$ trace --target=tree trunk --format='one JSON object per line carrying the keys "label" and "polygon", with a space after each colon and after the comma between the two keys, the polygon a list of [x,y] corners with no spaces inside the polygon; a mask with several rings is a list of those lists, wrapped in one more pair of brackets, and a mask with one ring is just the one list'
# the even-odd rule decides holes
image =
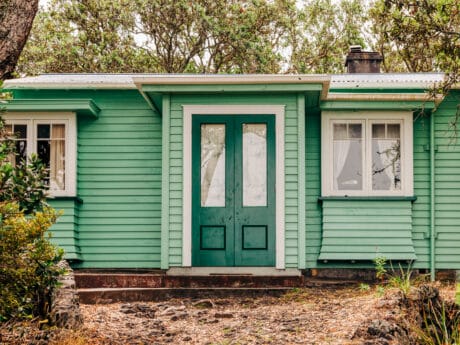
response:
{"label": "tree trunk", "polygon": [[11,78],[12,74],[29,35],[34,19],[38,9],[38,0],[0,0],[0,32],[0,80]]}

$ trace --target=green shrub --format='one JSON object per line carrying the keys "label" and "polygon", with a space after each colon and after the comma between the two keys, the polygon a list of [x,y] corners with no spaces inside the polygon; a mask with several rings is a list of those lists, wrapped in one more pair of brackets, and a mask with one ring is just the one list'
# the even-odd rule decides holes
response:
{"label": "green shrub", "polygon": [[0,213],[2,217],[0,225],[0,297],[0,321],[12,318],[24,318],[38,316],[44,319],[49,311],[52,289],[57,286],[59,276],[63,271],[55,265],[62,259],[63,252],[55,247],[49,240],[48,228],[56,221],[58,215],[56,211],[48,206],[27,216],[17,203],[2,202],[0,206]]}

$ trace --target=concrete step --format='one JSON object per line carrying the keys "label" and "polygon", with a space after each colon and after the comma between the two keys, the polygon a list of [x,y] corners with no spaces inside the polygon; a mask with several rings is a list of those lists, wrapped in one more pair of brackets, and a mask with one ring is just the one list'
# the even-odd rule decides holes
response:
{"label": "concrete step", "polygon": [[199,288],[82,288],[78,289],[78,294],[80,299],[80,303],[85,304],[106,304],[120,302],[155,302],[169,300],[173,298],[191,298],[195,299],[216,298],[243,297],[253,298],[256,297],[269,296],[278,297],[293,289],[292,288],[280,287],[258,288],[205,288],[201,287]]}

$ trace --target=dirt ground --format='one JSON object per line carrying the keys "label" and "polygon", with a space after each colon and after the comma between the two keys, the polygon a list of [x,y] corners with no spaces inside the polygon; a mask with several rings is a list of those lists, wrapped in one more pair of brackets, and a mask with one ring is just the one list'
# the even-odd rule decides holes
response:
{"label": "dirt ground", "polygon": [[[391,300],[391,292],[386,292],[385,296],[379,296],[378,290],[371,286],[368,290],[355,286],[332,288],[307,288],[297,289],[280,297],[205,299],[207,300],[176,299],[165,302],[143,302],[127,304],[120,303],[103,305],[81,305],[85,322],[83,328],[78,331],[64,331],[50,335],[39,344],[79,345],[88,344],[112,345],[139,344],[280,344],[312,344],[319,345],[334,344],[367,344],[366,340],[360,337],[358,330],[371,320],[379,319],[398,312]],[[441,292],[444,298],[452,300],[455,294],[454,284],[441,286]],[[17,344],[8,341],[4,334],[2,344]]]}

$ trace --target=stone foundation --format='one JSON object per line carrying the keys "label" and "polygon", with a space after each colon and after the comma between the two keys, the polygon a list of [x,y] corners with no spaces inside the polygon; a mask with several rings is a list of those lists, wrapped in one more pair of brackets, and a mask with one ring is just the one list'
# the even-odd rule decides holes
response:
{"label": "stone foundation", "polygon": [[50,315],[50,323],[56,327],[70,329],[76,329],[83,324],[83,320],[79,305],[79,299],[76,288],[74,275],[73,271],[68,264],[67,261],[62,261],[59,265],[67,271],[59,279],[60,286],[56,288],[52,296],[52,303]]}

